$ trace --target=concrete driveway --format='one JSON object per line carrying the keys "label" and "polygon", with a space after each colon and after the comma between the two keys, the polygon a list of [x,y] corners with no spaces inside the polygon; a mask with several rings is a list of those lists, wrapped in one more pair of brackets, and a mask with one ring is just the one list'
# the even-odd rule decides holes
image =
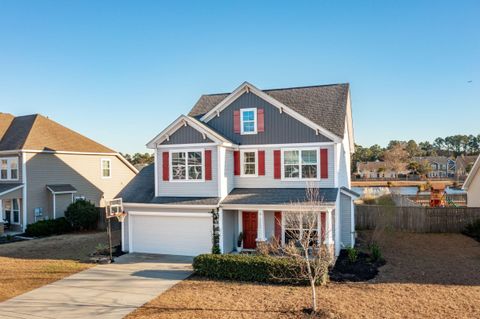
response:
{"label": "concrete driveway", "polygon": [[127,254],[116,259],[115,263],[97,266],[8,300],[0,304],[0,318],[26,318],[30,319],[47,318],[86,318],[107,319],[121,318],[189,276],[192,272],[191,265],[192,257],[163,255]]}

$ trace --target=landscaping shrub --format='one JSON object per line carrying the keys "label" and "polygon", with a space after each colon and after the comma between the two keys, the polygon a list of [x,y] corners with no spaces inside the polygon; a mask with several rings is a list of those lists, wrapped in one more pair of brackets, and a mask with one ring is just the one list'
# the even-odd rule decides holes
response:
{"label": "landscaping shrub", "polygon": [[480,220],[477,220],[472,223],[466,226],[465,229],[462,233],[475,239],[478,241],[480,241]]}
{"label": "landscaping shrub", "polygon": [[[305,284],[308,282],[303,278],[299,278],[301,263],[291,258],[253,255],[222,255],[205,254],[197,256],[194,260],[193,265],[195,272],[199,275],[215,279],[222,279],[255,282],[277,283],[300,284]],[[326,274],[329,269],[325,269]]]}
{"label": "landscaping shrub", "polygon": [[72,228],[69,222],[63,217],[55,219],[39,221],[28,225],[25,232],[28,236],[37,237],[43,237],[47,236],[64,234],[72,231]]}
{"label": "landscaping shrub", "polygon": [[352,247],[349,247],[346,249],[347,253],[349,262],[352,263],[352,264],[356,262],[358,257],[358,252],[356,248]]}
{"label": "landscaping shrub", "polygon": [[371,257],[372,261],[375,262],[379,261],[383,259],[382,256],[380,248],[377,243],[373,243],[370,245],[370,249]]}
{"label": "landscaping shrub", "polygon": [[97,224],[98,215],[98,211],[96,207],[90,201],[82,200],[77,200],[68,206],[67,210],[65,212],[65,217],[72,226],[74,230],[88,230],[96,228]]}

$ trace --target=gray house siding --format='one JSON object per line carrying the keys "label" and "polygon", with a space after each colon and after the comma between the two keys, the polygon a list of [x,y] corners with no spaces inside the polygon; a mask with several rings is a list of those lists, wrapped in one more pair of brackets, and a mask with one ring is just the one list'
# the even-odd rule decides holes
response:
{"label": "gray house siding", "polygon": [[187,125],[181,127],[171,135],[170,134],[169,140],[164,140],[161,144],[165,145],[186,144],[211,143],[214,142],[207,137],[204,139],[202,134],[193,127]]}
{"label": "gray house siding", "polygon": [[[329,142],[332,140],[320,134],[318,136],[313,129],[284,113],[280,113],[277,108],[254,94],[250,93],[245,93],[236,100],[220,113],[220,117],[213,117],[207,124],[228,139],[239,145],[254,144],[281,144],[296,143],[319,142]],[[234,128],[233,117],[234,111],[244,108],[264,108],[265,130],[257,134],[243,135],[234,133],[233,128]]]}
{"label": "gray house siding", "polygon": [[172,147],[172,149],[157,149],[157,165],[158,191],[157,196],[202,197],[214,197],[218,196],[218,190],[217,147],[212,147],[200,148],[203,149],[212,151],[212,180],[198,181],[163,181],[163,161],[162,152],[167,152],[174,149],[177,150],[182,150]]}
{"label": "gray house siding", "polygon": [[341,242],[344,247],[353,246],[352,237],[352,215],[351,217],[352,211],[352,200],[348,195],[340,194],[340,222]]}

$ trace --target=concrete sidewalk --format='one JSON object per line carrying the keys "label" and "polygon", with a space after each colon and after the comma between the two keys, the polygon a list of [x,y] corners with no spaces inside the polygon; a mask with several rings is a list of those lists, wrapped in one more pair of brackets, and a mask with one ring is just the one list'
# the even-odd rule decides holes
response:
{"label": "concrete sidewalk", "polygon": [[129,254],[117,258],[115,263],[97,266],[8,300],[0,304],[0,318],[22,318],[26,319],[53,318],[82,318],[111,319],[122,318],[140,306],[154,298],[191,274],[192,257],[160,255]]}

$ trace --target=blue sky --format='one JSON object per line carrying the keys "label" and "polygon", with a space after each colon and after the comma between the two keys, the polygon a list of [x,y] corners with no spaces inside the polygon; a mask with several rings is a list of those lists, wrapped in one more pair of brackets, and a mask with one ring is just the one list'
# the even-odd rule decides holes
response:
{"label": "blue sky", "polygon": [[409,139],[426,140],[458,133],[480,134],[480,1],[184,1],[42,1],[0,0],[0,111],[18,115],[41,113],[73,129],[122,152],[145,151],[145,143],[182,113],[187,113],[201,94],[231,91],[247,80],[261,89],[345,82],[351,83],[356,142],[365,145],[377,143],[384,145],[391,139]]}

